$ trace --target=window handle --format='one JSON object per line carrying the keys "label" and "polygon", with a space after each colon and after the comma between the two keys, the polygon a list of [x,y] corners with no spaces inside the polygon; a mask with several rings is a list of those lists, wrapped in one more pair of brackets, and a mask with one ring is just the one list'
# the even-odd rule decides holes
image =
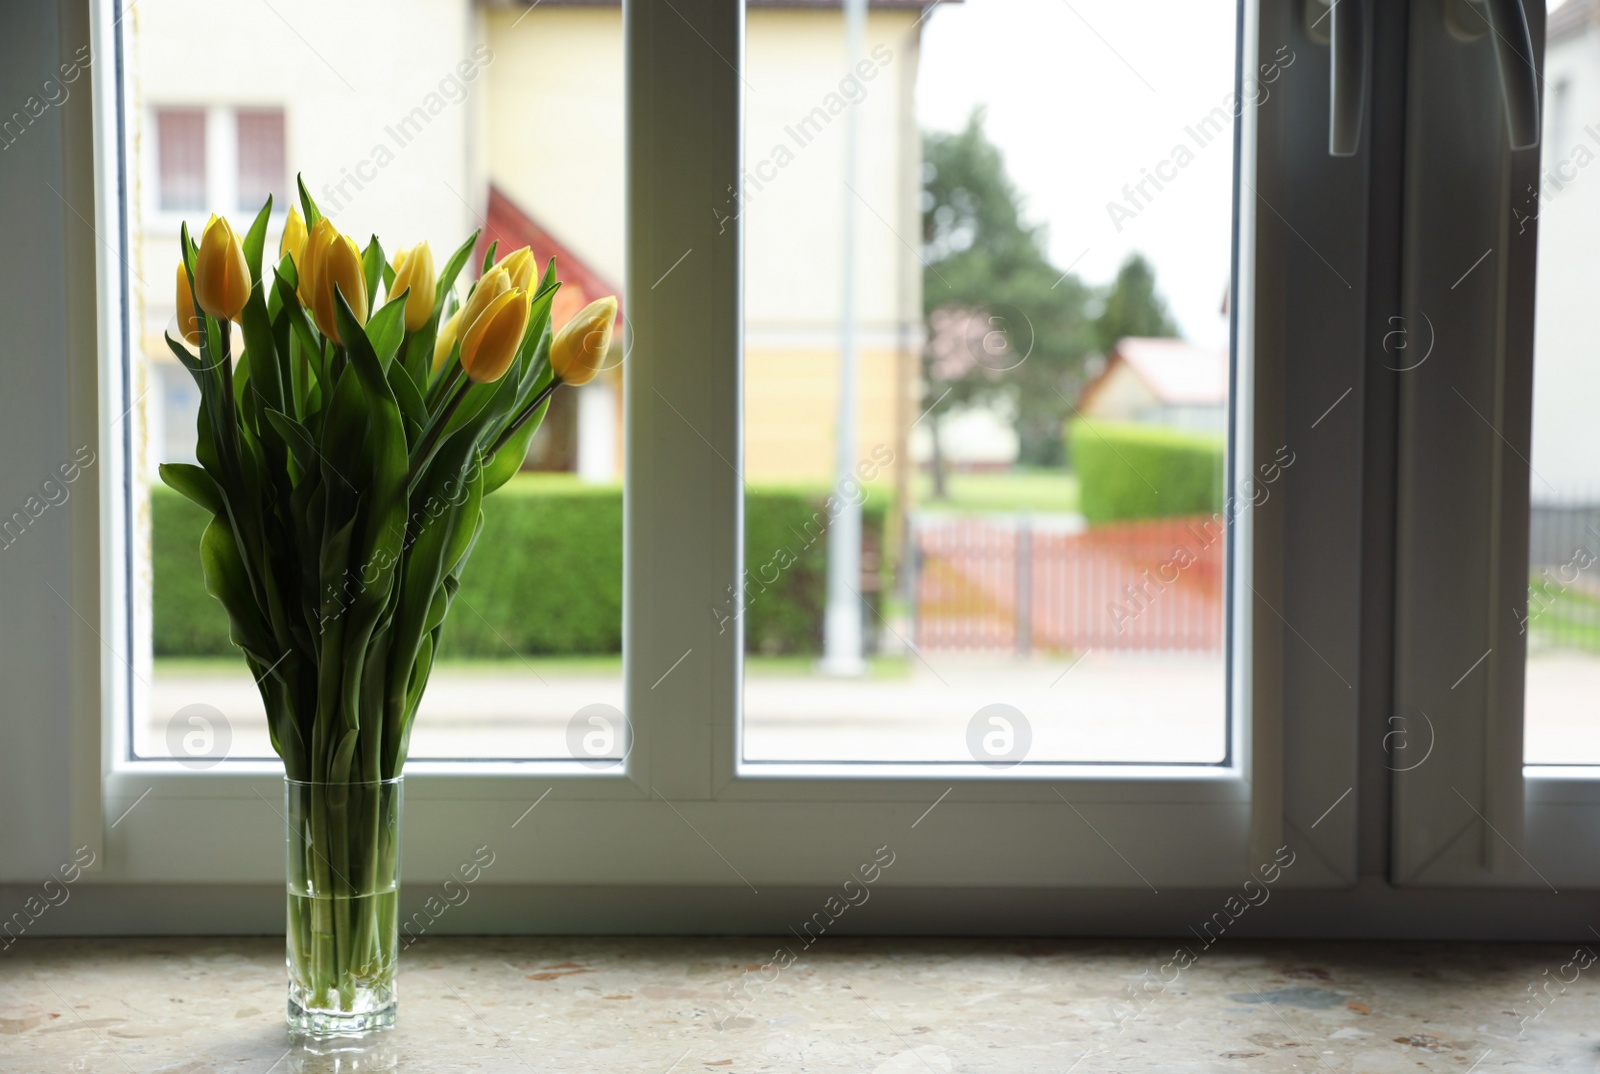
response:
{"label": "window handle", "polygon": [[1538,75],[1535,69],[1533,44],[1523,0],[1486,0],[1507,123],[1510,145],[1514,151],[1538,146],[1540,120],[1538,90]]}
{"label": "window handle", "polygon": [[1329,154],[1338,157],[1354,156],[1359,147],[1363,117],[1367,59],[1364,26],[1364,0],[1334,0],[1329,10],[1330,74],[1330,105]]}

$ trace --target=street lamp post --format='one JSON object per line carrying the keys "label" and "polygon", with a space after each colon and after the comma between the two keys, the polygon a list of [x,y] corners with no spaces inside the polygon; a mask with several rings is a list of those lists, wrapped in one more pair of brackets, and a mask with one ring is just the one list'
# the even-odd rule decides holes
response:
{"label": "street lamp post", "polygon": [[[838,675],[858,675],[864,673],[862,603],[858,588],[861,570],[862,516],[859,496],[846,493],[859,488],[853,473],[857,458],[857,267],[855,231],[859,160],[859,122],[857,102],[846,109],[843,221],[842,282],[840,333],[839,388],[836,421],[836,460],[834,492],[841,509],[829,526],[823,672]],[[853,73],[864,54],[867,0],[844,0],[847,70]]]}

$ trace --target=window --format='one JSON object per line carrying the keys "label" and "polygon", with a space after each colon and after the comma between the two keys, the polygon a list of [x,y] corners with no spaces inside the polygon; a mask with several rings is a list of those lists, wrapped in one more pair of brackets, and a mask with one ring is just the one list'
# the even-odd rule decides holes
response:
{"label": "window", "polygon": [[[203,209],[237,214],[256,211],[270,194],[276,206],[286,212],[285,196],[288,191],[285,116],[283,108],[209,106],[205,107],[156,107],[152,113],[158,142],[154,155],[155,207],[162,214],[176,214]],[[201,87],[183,86],[189,93]]]}
{"label": "window", "polygon": [[1541,146],[1537,185],[1512,202],[1518,227],[1537,225],[1540,234],[1533,359],[1532,441],[1530,452],[1529,584],[1525,625],[1528,650],[1524,760],[1533,765],[1600,764],[1600,741],[1592,701],[1600,692],[1600,536],[1600,466],[1586,441],[1595,399],[1600,398],[1600,368],[1588,330],[1583,279],[1593,268],[1591,244],[1600,231],[1600,196],[1590,167],[1600,150],[1588,130],[1574,141],[1573,116],[1592,116],[1600,102],[1600,86],[1586,57],[1600,42],[1599,27],[1581,17],[1585,4],[1570,4],[1551,15],[1545,42],[1545,82],[1553,88],[1545,105],[1547,138]]}
{"label": "window", "polygon": [[[1227,571],[1229,541],[1249,499],[1270,496],[1270,483],[1227,464],[1233,376],[1229,317],[1235,124],[1304,71],[1285,42],[1270,67],[1270,84],[1248,74],[1238,94],[1235,4],[1222,0],[1176,7],[1155,27],[1128,5],[874,5],[854,45],[841,12],[752,7],[746,21],[747,110],[743,182],[727,209],[746,225],[744,455],[746,558],[742,602],[720,601],[719,622],[740,621],[746,638],[744,762],[954,762],[1004,769],[1039,763],[1220,763],[1228,757],[1227,595],[1249,576]],[[1114,93],[1117,108],[1061,111],[1059,101]]]}
{"label": "window", "polygon": [[158,139],[159,179],[159,205],[163,210],[180,211],[202,208],[206,201],[207,144],[206,137],[206,115],[204,109],[184,108],[158,109],[156,120]]}
{"label": "window", "polygon": [[257,211],[269,196],[278,204],[283,204],[288,192],[285,149],[284,115],[282,109],[241,109],[235,113],[237,140],[238,205],[241,212]]}
{"label": "window", "polygon": [[1590,649],[1593,476],[1580,440],[1593,367],[1573,320],[1582,300],[1571,284],[1589,256],[1580,244],[1595,220],[1580,162],[1594,159],[1585,134],[1563,144],[1564,108],[1582,117],[1591,5],[1569,3],[1545,13],[1538,5],[1463,6],[1455,23],[1419,22],[1410,57],[1417,87],[1455,84],[1467,90],[1448,97],[1419,89],[1413,104],[1406,168],[1408,219],[1402,319],[1423,328],[1432,360],[1401,362],[1396,711],[1407,741],[1394,766],[1396,880],[1403,883],[1516,885],[1559,891],[1596,882],[1595,865],[1569,849],[1592,838],[1598,824],[1592,722],[1595,675]]}
{"label": "window", "polygon": [[[1295,847],[1292,886],[1557,886],[1600,878],[1592,854],[1600,785],[1576,764],[1536,764],[1538,650],[1527,660],[1519,627],[1528,606],[1540,430],[1577,419],[1539,408],[1535,318],[1561,315],[1561,273],[1535,305],[1535,243],[1505,211],[1539,178],[1537,140],[1543,12],[1528,12],[1529,47],[1463,22],[1479,9],[1278,2],[1199,5],[1136,22],[1114,2],[1044,6],[1021,32],[1002,3],[838,5],[719,1],[438,11],[406,32],[449,60],[397,85],[389,49],[354,53],[297,40],[284,23],[342,39],[320,10],[297,1],[239,17],[255,47],[302,48],[308,106],[286,85],[235,86],[236,65],[157,64],[187,28],[159,10],[128,21],[111,0],[95,8],[95,56],[115,56],[115,35],[150,34],[96,90],[96,114],[125,117],[100,129],[92,184],[68,154],[20,160],[110,225],[60,251],[65,279],[99,271],[101,306],[68,317],[71,391],[51,396],[105,447],[97,513],[69,506],[70,541],[40,542],[28,526],[2,553],[58,591],[36,595],[61,615],[0,660],[49,703],[70,708],[71,763],[29,738],[5,758],[0,794],[27,793],[103,849],[109,885],[274,885],[276,770],[242,707],[225,758],[186,706],[247,704],[252,686],[226,663],[168,661],[162,652],[163,538],[148,475],[192,403],[157,367],[177,225],[304,171],[322,203],[356,228],[392,235],[425,218],[436,246],[473,226],[556,257],[575,294],[624,290],[627,341],[607,382],[577,394],[531,456],[528,495],[567,497],[512,536],[528,544],[556,539],[538,518],[599,534],[588,567],[551,578],[556,612],[494,618],[510,569],[485,577],[486,603],[452,617],[506,657],[437,678],[418,729],[437,735],[408,768],[408,873],[442,877],[465,832],[528,842],[495,883],[581,889],[717,888],[717,915],[753,890],[826,884],[857,852],[904,844],[896,881],[923,888],[1076,889],[1086,905],[1129,907],[1128,891],[1235,887],[1250,862]],[[1102,569],[1160,644],[1124,655],[1053,634],[1069,617],[1068,555],[1101,556],[1141,581],[1182,538],[1152,526],[1137,537],[1075,504],[1048,449],[1000,495],[981,484],[986,462],[1032,450],[1085,429],[1089,455],[1112,421],[1185,458],[1205,506],[1225,505],[1214,559],[1149,595]],[[929,183],[930,146],[965,133],[975,102],[1023,205],[1017,228],[1049,220],[1052,231],[1013,248],[1079,290],[1062,377],[1022,392],[983,363],[1029,349],[998,301],[931,302],[928,283],[982,237]],[[1069,52],[1124,92],[1079,85],[1106,109],[1006,109],[1003,89]],[[1088,344],[1072,336],[1151,284],[1123,266],[1142,252],[1178,336],[1146,321]],[[553,658],[532,639],[602,590],[614,605],[582,620],[596,647]],[[929,510],[940,460],[950,498],[981,518],[964,531]],[[4,833],[7,869],[28,869],[41,853],[28,832]],[[952,36],[991,59],[994,74],[952,74]],[[987,670],[1002,654],[1017,675],[970,690],[950,668]],[[860,541],[831,514],[828,494],[861,503]],[[930,894],[949,926],[971,925],[974,904]],[[1052,206],[1052,172],[1065,173],[1081,222]],[[336,98],[345,124],[321,131],[307,116]],[[86,324],[98,326],[103,369],[83,360]],[[854,353],[855,420],[837,384]],[[774,549],[806,554],[769,582]],[[1547,208],[1581,205],[1579,176]],[[1066,167],[1050,155],[1076,140],[1088,146]]]}
{"label": "window", "polygon": [[[242,230],[269,195],[275,207],[266,246],[275,252],[299,174],[329,218],[363,243],[372,233],[395,245],[428,239],[440,264],[476,228],[483,234],[464,279],[474,276],[492,241],[501,255],[528,245],[541,265],[555,257],[564,283],[553,310],[557,327],[590,300],[622,290],[622,93],[620,8],[494,11],[481,28],[437,12],[420,35],[414,21],[368,25],[354,14],[333,21],[312,5],[258,10],[219,31],[197,19],[198,6],[181,3],[119,25],[129,44],[129,99],[198,101],[200,105],[151,109],[160,147],[153,160],[137,124],[127,150],[130,171],[157,178],[158,197],[129,220],[138,314],[132,408],[134,518],[149,522],[134,542],[134,574],[151,580],[135,601],[130,756],[210,767],[224,759],[269,761],[273,757],[258,691],[227,639],[227,622],[204,593],[195,555],[198,517],[158,480],[160,462],[193,460],[198,391],[161,339],[174,317],[171,271],[182,220],[196,233],[214,211]],[[626,740],[621,716],[622,402],[620,369],[613,368],[580,390],[558,393],[521,473],[491,510],[478,578],[461,590],[410,755],[417,758],[598,760],[615,767],[621,746],[591,754],[593,719],[608,723],[614,743]],[[222,33],[234,55],[269,44],[294,60],[262,67],[195,60],[211,33]],[[363,79],[326,43],[356,32],[380,44]],[[589,149],[567,161],[554,160],[544,147],[584,141]],[[399,80],[376,57],[405,53],[411,74]]]}

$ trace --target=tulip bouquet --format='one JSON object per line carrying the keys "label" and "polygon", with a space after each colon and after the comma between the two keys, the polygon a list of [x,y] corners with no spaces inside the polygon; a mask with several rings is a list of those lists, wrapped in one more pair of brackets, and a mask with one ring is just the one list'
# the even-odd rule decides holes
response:
{"label": "tulip bouquet", "polygon": [[[399,782],[411,732],[453,596],[482,525],[482,500],[516,474],[555,389],[588,382],[606,359],[617,309],[615,297],[593,303],[553,333],[554,259],[540,275],[527,247],[496,261],[491,245],[478,278],[458,305],[454,288],[478,237],[470,236],[439,270],[425,241],[387,258],[376,236],[363,249],[322,216],[301,182],[300,210],[289,213],[276,263],[264,277],[262,263],[271,199],[241,239],[226,220],[212,216],[196,245],[184,226],[177,284],[179,338],[167,337],[168,346],[200,386],[197,465],[163,464],[161,479],[212,515],[199,547],[207,589],[222,605],[265,705],[272,744],[285,766],[289,849],[290,1023],[311,1031],[350,1031],[392,1024],[397,922]],[[234,355],[232,323],[239,325],[242,347]]]}

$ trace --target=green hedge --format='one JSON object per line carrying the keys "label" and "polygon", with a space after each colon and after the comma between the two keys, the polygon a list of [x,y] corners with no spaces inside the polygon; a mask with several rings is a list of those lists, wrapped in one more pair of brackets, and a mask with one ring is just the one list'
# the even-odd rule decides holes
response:
{"label": "green hedge", "polygon": [[1080,510],[1089,523],[1207,513],[1222,509],[1225,439],[1220,435],[1125,422],[1093,422],[1081,419],[1070,423],[1069,438],[1072,462],[1078,476]]}
{"label": "green hedge", "polygon": [[[513,658],[517,655],[615,653],[621,649],[622,565],[622,504],[620,488],[585,486],[570,479],[529,474],[518,478],[485,502],[485,526],[446,624],[441,650],[442,658]],[[757,489],[745,499],[747,568],[751,583],[744,613],[747,650],[768,654],[819,652],[825,587],[826,540],[815,535],[824,529],[826,492],[813,489]],[[153,650],[157,657],[233,655],[223,611],[205,591],[197,551],[206,513],[166,487],[152,488]],[[867,563],[875,563],[883,532],[884,506],[870,499],[863,509]],[[702,613],[719,621],[736,613],[728,593],[707,593]]]}

